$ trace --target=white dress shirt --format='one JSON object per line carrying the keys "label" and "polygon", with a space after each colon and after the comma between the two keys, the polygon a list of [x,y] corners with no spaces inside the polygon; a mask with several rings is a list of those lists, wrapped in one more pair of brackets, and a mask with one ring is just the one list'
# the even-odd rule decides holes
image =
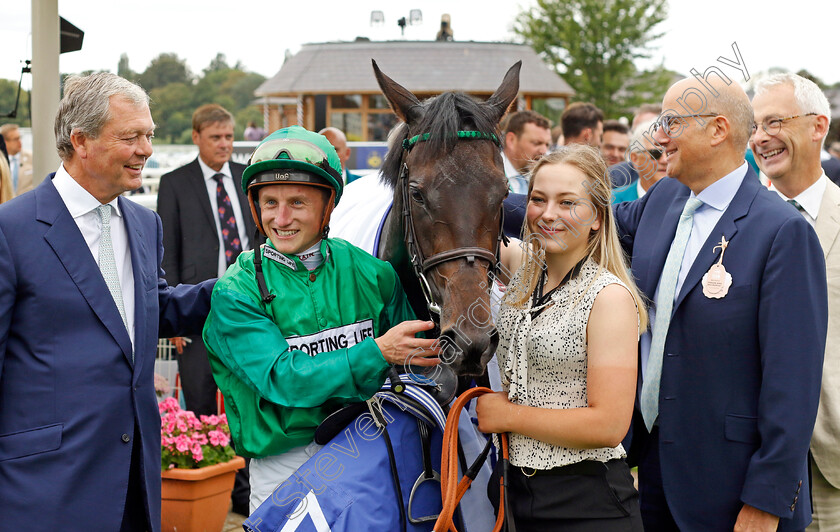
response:
{"label": "white dress shirt", "polygon": [[503,151],[502,152],[502,156],[505,174],[508,180],[509,190],[514,193],[521,194],[527,194],[530,182],[528,175],[521,175],[519,170],[514,167]]}
{"label": "white dress shirt", "polygon": [[[705,253],[712,253],[712,249],[702,250],[703,246],[742,184],[747,172],[748,166],[746,162],[732,172],[708,186],[698,196],[691,192],[690,197],[695,197],[704,203],[694,213],[692,227],[679,272],[675,296],[675,302],[680,293],[684,282],[690,269],[701,250]],[[641,375],[645,374],[652,338],[650,329],[640,337],[641,365]],[[649,313],[649,323],[654,323],[656,309],[651,307]],[[660,287],[661,279],[651,300],[656,301]]]}
{"label": "white dress shirt", "polygon": [[812,227],[815,226],[816,221],[828,181],[827,176],[823,170],[821,177],[801,193],[794,198],[789,198],[779,191],[771,184],[770,189],[776,192],[783,200],[787,201],[791,199],[795,200],[805,210],[800,214],[810,223]]}
{"label": "white dress shirt", "polygon": [[[218,182],[212,177],[221,172],[224,176],[222,182],[231,202],[243,251],[250,249],[248,236],[243,217],[243,213],[228,162],[225,163],[219,172],[214,170],[205,164],[199,155],[198,161],[204,177],[212,209],[214,221],[219,242],[218,273],[219,278],[224,274],[227,268],[224,245],[221,233],[221,228],[218,215],[218,204],[216,191]],[[250,215],[250,209],[247,214]]]}
{"label": "white dress shirt", "polygon": [[[62,164],[57,171],[53,179],[54,185],[85,240],[94,260],[98,267],[101,230],[101,221],[96,209],[102,204],[70,176]],[[112,206],[112,215],[110,220],[112,241],[118,277],[120,282],[129,335],[133,348],[135,332],[135,299],[133,270],[125,222],[116,198],[108,204]]]}

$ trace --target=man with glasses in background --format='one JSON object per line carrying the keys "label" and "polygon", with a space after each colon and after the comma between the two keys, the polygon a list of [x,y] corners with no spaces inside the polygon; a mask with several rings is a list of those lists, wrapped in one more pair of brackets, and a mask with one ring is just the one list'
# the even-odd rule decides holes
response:
{"label": "man with glasses in background", "polygon": [[640,339],[640,386],[629,443],[631,462],[638,460],[640,504],[646,530],[803,530],[811,520],[807,455],[817,411],[828,315],[825,264],[817,235],[807,221],[775,193],[763,187],[744,159],[744,147],[752,134],[754,119],[749,100],[739,85],[691,78],[674,83],[663,98],[664,113],[652,136],[665,153],[667,178],[659,181],[639,200],[614,206],[619,231],[640,289],[655,304],[651,310],[651,330]]}
{"label": "man with glasses in background", "polygon": [[821,89],[811,81],[794,74],[779,74],[763,80],[756,85],[752,104],[757,124],[750,144],[760,168],[771,181],[773,189],[799,212],[815,229],[825,254],[829,292],[829,322],[818,413],[810,448],[811,490],[813,505],[813,521],[808,531],[840,530],[840,307],[840,279],[836,274],[840,269],[840,247],[833,245],[840,234],[840,187],[830,181],[821,165],[820,153],[830,124],[830,104]]}
{"label": "man with glasses in background", "polygon": [[614,189],[613,203],[635,200],[643,196],[651,186],[666,175],[666,163],[663,149],[650,141],[650,132],[653,128],[655,121],[648,121],[639,125],[632,135],[629,153],[630,164],[640,177],[622,188]]}

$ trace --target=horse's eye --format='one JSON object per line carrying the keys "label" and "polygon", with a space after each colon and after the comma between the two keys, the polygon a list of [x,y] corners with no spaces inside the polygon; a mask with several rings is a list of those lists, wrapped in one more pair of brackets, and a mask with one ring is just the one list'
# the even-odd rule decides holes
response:
{"label": "horse's eye", "polygon": [[410,191],[410,196],[413,201],[419,204],[423,204],[424,203],[424,199],[422,194],[418,189],[412,188]]}

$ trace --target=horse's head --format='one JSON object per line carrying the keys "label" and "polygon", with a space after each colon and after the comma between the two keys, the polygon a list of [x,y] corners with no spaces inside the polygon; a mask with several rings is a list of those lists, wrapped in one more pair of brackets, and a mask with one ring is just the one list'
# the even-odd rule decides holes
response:
{"label": "horse's head", "polygon": [[404,125],[384,161],[381,174],[395,187],[394,213],[403,217],[407,249],[434,319],[439,312],[443,358],[458,375],[480,375],[497,347],[498,337],[490,315],[490,290],[501,230],[502,202],[508,190],[500,153],[498,123],[518,92],[520,62],[511,67],[498,89],[486,102],[479,102],[464,94],[449,92],[422,103],[409,91],[382,73],[374,62],[374,71],[383,93]]}

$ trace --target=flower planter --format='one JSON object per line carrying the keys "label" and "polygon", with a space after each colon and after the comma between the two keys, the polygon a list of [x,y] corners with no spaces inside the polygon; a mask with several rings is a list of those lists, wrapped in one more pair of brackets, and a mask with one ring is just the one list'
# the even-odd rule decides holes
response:
{"label": "flower planter", "polygon": [[232,461],[196,469],[172,469],[162,472],[162,506],[161,510],[162,530],[166,532],[221,532],[226,519],[236,471],[246,465],[242,457],[236,456]]}

